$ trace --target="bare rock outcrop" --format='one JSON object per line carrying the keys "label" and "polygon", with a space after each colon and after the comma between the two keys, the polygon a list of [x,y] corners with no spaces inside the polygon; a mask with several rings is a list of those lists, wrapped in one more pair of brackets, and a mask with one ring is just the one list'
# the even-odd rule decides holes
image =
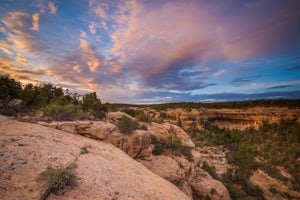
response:
{"label": "bare rock outcrop", "polygon": [[194,148],[195,146],[193,142],[189,136],[184,130],[177,126],[167,123],[161,124],[155,123],[147,124],[148,131],[140,130],[136,130],[131,134],[125,134],[120,132],[117,127],[114,123],[117,123],[118,119],[124,115],[129,116],[122,112],[115,112],[107,114],[109,117],[107,121],[68,121],[45,123],[47,122],[39,122],[41,125],[65,131],[70,133],[77,134],[93,138],[98,140],[102,140],[111,143],[125,152],[129,155],[134,158],[140,158],[149,157],[152,153],[153,148],[155,143],[165,141],[170,134],[171,127],[173,128],[179,138],[181,137],[182,145],[190,148]]}
{"label": "bare rock outcrop", "polygon": [[153,146],[152,144],[155,138],[150,132],[141,130],[137,130],[133,133],[129,135],[124,134],[119,132],[115,124],[107,121],[103,122],[104,121],[70,121],[66,122],[53,122],[51,123],[39,122],[39,124],[71,133],[93,138],[93,139],[102,140],[111,143],[125,152],[130,156],[134,158],[139,158],[148,157],[152,154]]}
{"label": "bare rock outcrop", "polygon": [[[142,165],[131,158],[123,152],[110,144],[77,135],[71,134],[39,125],[19,122],[0,116],[0,190],[0,196],[4,199],[39,199],[45,188],[37,179],[38,175],[49,166],[56,167],[66,166],[71,163],[75,163],[77,167],[74,172],[77,177],[77,185],[73,189],[67,190],[63,194],[59,196],[52,194],[46,199],[135,199],[190,199],[172,184],[156,175],[155,175]],[[84,154],[80,154],[83,147],[88,147],[88,152]]]}
{"label": "bare rock outcrop", "polygon": [[138,161],[140,162],[146,167],[154,173],[178,186],[180,183],[184,181],[185,177],[185,170],[182,164],[176,161],[170,157],[160,155],[158,156],[152,156],[148,159],[146,160],[142,160]]}
{"label": "bare rock outcrop", "polygon": [[171,129],[175,129],[174,130],[179,138],[181,139],[182,145],[191,148],[195,148],[195,145],[187,133],[181,128],[175,125],[169,123],[165,123],[161,124],[152,122],[152,123],[147,126],[148,130],[154,134],[159,140],[163,141],[167,140],[166,139],[170,134]]}
{"label": "bare rock outcrop", "polygon": [[181,157],[173,157],[173,158],[165,156],[153,156],[146,160],[138,160],[140,162],[154,173],[178,186],[181,190],[191,198],[195,197],[201,199],[205,199],[208,195],[211,199],[220,200],[229,200],[230,196],[228,191],[224,185],[220,182],[214,179],[205,171],[197,167],[196,168],[189,162],[185,159]]}
{"label": "bare rock outcrop", "polygon": [[224,185],[221,182],[214,179],[205,171],[197,167],[189,179],[189,183],[194,191],[194,195],[201,199],[205,199],[208,196],[210,199],[215,200],[230,200],[230,196],[228,191]]}
{"label": "bare rock outcrop", "polygon": [[267,199],[281,200],[284,199],[300,199],[300,192],[298,191],[293,190],[289,188],[287,184],[285,184],[281,181],[271,177],[261,170],[256,170],[249,179],[249,182],[252,187],[257,188],[261,191],[264,198]]}
{"label": "bare rock outcrop", "polygon": [[148,157],[152,155],[152,151],[154,147],[152,144],[156,139],[150,132],[142,130],[135,130],[132,134],[128,135],[121,134],[110,137],[109,137],[107,141],[111,143],[125,152],[131,157],[134,158],[143,158]]}

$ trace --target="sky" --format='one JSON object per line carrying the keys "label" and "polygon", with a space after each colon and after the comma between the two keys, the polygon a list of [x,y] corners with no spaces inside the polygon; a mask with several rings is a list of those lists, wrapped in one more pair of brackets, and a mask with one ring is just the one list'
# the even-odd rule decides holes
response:
{"label": "sky", "polygon": [[55,1],[37,0],[0,0],[0,73],[7,73],[24,84],[31,83],[35,84],[50,83],[81,94],[95,91],[102,102],[119,103],[136,103],[140,104],[189,101],[195,102],[204,101],[236,101],[253,99],[300,98],[300,0],[294,0],[149,0],[59,0]]}

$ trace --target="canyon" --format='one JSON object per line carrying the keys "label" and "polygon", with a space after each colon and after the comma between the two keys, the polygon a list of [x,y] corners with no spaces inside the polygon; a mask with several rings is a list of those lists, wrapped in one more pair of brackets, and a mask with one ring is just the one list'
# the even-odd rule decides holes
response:
{"label": "canyon", "polygon": [[[37,121],[33,123],[23,122],[30,119],[26,116],[16,119],[0,116],[1,138],[1,168],[0,195],[8,199],[39,199],[45,189],[37,180],[38,175],[49,166],[55,167],[66,166],[73,161],[77,166],[75,173],[78,178],[78,185],[60,195],[50,194],[49,199],[72,199],[76,197],[94,199],[225,199],[231,199],[228,189],[219,178],[214,177],[203,168],[205,162],[214,169],[220,179],[233,166],[228,163],[227,158],[228,149],[223,146],[197,146],[186,131],[193,126],[203,130],[205,124],[209,123],[222,128],[245,130],[250,127],[257,128],[264,123],[278,123],[282,120],[292,120],[300,122],[300,113],[298,108],[255,107],[244,109],[169,109],[162,111],[144,108],[142,109],[153,121],[138,123],[146,129],[138,129],[129,134],[125,134],[118,129],[118,121],[124,116],[134,120],[135,118],[121,111],[107,113],[106,119],[102,121],[83,120],[73,121]],[[257,170],[250,176],[249,181],[252,186],[260,191],[265,199],[279,199],[300,198],[300,193],[290,185],[269,176],[263,170]],[[165,149],[156,156],[157,145],[166,144],[174,132],[180,140],[180,149]],[[281,171],[289,178],[289,173],[282,169]],[[86,154],[81,153],[83,148],[88,149]],[[275,188],[276,192],[270,192],[270,188]],[[133,107],[134,110],[141,110]]]}

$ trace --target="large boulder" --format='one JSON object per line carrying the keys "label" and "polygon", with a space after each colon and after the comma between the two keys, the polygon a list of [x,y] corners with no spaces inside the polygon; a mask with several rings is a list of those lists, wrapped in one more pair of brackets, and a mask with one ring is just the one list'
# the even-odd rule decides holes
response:
{"label": "large boulder", "polygon": [[139,162],[140,162],[151,171],[156,174],[165,179],[171,182],[176,185],[178,185],[185,180],[185,171],[184,167],[181,163],[176,161],[170,157],[169,157],[161,155],[158,156],[151,156],[149,159],[145,160],[139,160]]}
{"label": "large boulder", "polygon": [[[63,167],[74,162],[77,166],[74,171],[77,178],[77,185],[73,188],[65,191],[60,195],[49,194],[48,200],[56,199],[60,200],[67,199],[125,199],[176,199],[180,200],[189,198],[175,186],[167,181],[149,171],[149,170],[117,148],[110,144],[77,135],[71,134],[65,132],[34,124],[19,122],[0,116],[0,175],[0,193],[1,199],[39,199],[45,191],[43,184],[37,180],[39,174],[45,170],[48,166],[57,167]],[[82,154],[82,148],[87,148],[88,151]]]}
{"label": "large boulder", "polygon": [[169,124],[170,123],[165,123],[161,124],[152,122],[152,123],[147,125],[148,130],[154,134],[160,141],[165,141],[170,134],[172,128],[175,132],[176,132],[177,136],[181,139],[182,145],[191,148],[195,148],[195,145],[187,133],[181,128],[175,125]]}
{"label": "large boulder", "polygon": [[109,137],[107,141],[108,141],[128,154],[130,157],[135,158],[143,158],[151,156],[154,147],[152,144],[154,139],[155,141],[156,137],[151,133],[147,131],[139,130],[135,130],[132,134],[128,135],[123,134],[117,135],[113,137]]}
{"label": "large boulder", "polygon": [[189,182],[194,192],[194,195],[201,199],[204,199],[208,197],[213,200],[230,200],[230,196],[228,191],[224,185],[221,182],[214,179],[205,171],[197,167],[196,166],[195,170],[189,178]]}

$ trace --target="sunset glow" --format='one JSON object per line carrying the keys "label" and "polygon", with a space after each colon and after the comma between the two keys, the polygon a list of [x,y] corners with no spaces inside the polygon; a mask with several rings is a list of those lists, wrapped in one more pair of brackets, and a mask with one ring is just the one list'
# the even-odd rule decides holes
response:
{"label": "sunset glow", "polygon": [[229,0],[222,1],[186,0],[165,0],[161,1],[143,0],[138,1],[124,0],[80,0],[76,1],[68,0],[49,1],[39,0],[27,1],[15,0],[1,0],[0,5],[0,73],[7,73],[24,83],[50,83],[67,88],[72,92],[85,93],[89,91],[96,91],[103,102],[120,103],[151,103],[189,101],[225,101],[270,98],[300,98],[300,0],[249,0],[245,1]]}

